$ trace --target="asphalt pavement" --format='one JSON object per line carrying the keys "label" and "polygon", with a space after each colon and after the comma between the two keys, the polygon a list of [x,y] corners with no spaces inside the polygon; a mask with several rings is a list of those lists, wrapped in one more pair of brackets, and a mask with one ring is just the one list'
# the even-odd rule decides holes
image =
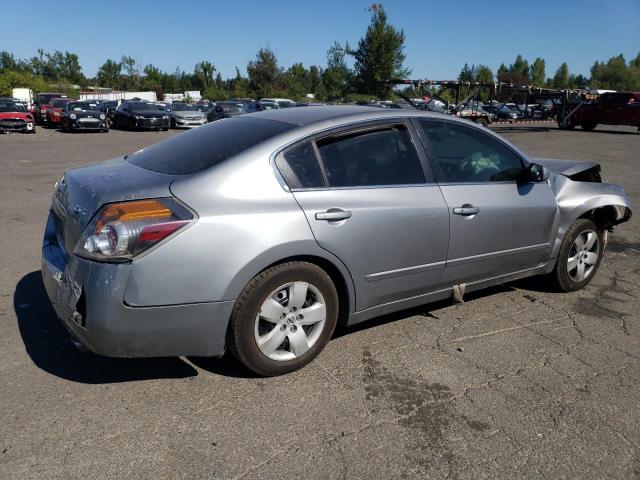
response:
{"label": "asphalt pavement", "polygon": [[[141,479],[289,479],[394,479],[433,478],[466,479],[605,479],[640,478],[640,227],[637,217],[615,230],[597,276],[585,290],[569,294],[555,293],[541,280],[521,281],[467,296],[463,305],[443,302],[384,317],[338,332],[318,359],[299,372],[276,378],[256,378],[228,358],[111,359],[76,351],[49,305],[40,277],[40,246],[53,186],[65,168],[94,163],[142,148],[176,132],[110,132],[106,134],[67,134],[40,128],[35,135],[0,135],[0,479],[134,478]],[[532,156],[600,161],[606,181],[623,184],[635,205],[640,205],[640,134],[630,127],[599,128],[592,132],[561,131],[551,126],[534,125],[493,128]]]}

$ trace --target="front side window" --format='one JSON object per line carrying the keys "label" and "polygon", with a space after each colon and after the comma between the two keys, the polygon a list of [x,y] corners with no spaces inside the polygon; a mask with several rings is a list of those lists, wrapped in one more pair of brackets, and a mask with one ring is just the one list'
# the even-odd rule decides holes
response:
{"label": "front side window", "polygon": [[442,183],[466,183],[512,181],[520,180],[523,175],[523,165],[521,159],[506,146],[482,132],[478,132],[471,128],[446,122],[423,121],[419,122],[421,132],[433,148],[434,158],[438,173],[438,181]]}
{"label": "front side window", "polygon": [[296,146],[280,154],[276,158],[276,165],[290,189],[313,188],[319,188],[325,186],[319,164],[312,145],[310,141]]}
{"label": "front side window", "polygon": [[318,140],[317,145],[330,187],[350,187],[421,184],[426,182],[423,169],[409,132],[403,124],[344,134]]}

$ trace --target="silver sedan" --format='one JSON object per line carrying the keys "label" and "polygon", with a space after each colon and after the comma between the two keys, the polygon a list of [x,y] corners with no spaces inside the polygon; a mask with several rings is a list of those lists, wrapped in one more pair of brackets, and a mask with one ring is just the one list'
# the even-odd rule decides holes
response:
{"label": "silver sedan", "polygon": [[55,186],[42,251],[42,271],[49,298],[76,345],[100,354],[121,357],[193,355],[220,356],[228,349],[247,367],[261,375],[278,375],[300,368],[319,354],[339,324],[354,324],[384,314],[447,298],[462,302],[465,293],[528,276],[545,274],[563,292],[584,288],[595,275],[605,250],[608,233],[632,214],[623,187],[601,182],[599,164],[530,158],[502,138],[470,122],[431,113],[344,106],[273,110],[221,120],[102,164],[67,170]]}

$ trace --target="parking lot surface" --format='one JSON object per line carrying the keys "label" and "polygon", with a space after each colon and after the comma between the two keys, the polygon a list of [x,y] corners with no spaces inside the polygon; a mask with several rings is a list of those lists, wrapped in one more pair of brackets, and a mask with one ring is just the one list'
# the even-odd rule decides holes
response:
{"label": "parking lot surface", "polygon": [[[338,332],[318,359],[299,372],[277,378],[255,378],[228,358],[109,359],[75,350],[49,305],[40,278],[40,245],[53,185],[66,168],[97,162],[138,149],[177,133],[111,131],[107,134],[64,134],[40,128],[36,135],[1,135],[0,144],[0,479],[59,478],[186,478],[190,479],[291,478],[458,478],[462,479],[569,478],[640,478],[640,226],[635,217],[614,232],[598,274],[585,290],[569,294],[552,293],[544,281],[526,280],[468,296],[464,304],[444,302],[384,317]],[[606,181],[623,184],[636,208],[640,203],[640,134],[631,128],[615,127],[588,132],[531,126],[494,128],[532,156],[600,161]]]}

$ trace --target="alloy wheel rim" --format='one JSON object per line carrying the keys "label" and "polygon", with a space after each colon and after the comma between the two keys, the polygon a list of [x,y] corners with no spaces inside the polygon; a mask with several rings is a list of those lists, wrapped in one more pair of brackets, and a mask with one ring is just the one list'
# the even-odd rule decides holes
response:
{"label": "alloy wheel rim", "polygon": [[305,354],[318,340],[324,328],[326,320],[326,304],[323,296],[315,286],[306,282],[298,281],[288,283],[279,287],[269,294],[261,306],[254,323],[254,335],[257,346],[264,355],[273,360],[280,361],[293,360]]}
{"label": "alloy wheel rim", "polygon": [[578,235],[572,244],[567,262],[567,271],[570,278],[576,282],[581,282],[590,277],[594,270],[600,254],[599,241],[597,233],[593,230],[585,230]]}

